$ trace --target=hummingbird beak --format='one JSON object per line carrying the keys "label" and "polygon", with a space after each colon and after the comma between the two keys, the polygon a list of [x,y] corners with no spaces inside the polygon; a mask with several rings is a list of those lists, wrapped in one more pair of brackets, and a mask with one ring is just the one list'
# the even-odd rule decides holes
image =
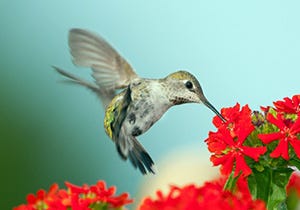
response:
{"label": "hummingbird beak", "polygon": [[226,120],[217,110],[205,97],[203,98],[201,99],[203,100],[201,100],[204,105],[206,106],[211,110],[224,122],[226,122]]}

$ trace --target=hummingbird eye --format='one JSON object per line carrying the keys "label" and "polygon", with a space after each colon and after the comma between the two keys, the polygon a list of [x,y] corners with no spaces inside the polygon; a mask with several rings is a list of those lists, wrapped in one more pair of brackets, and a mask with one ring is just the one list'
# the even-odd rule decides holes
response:
{"label": "hummingbird eye", "polygon": [[193,88],[193,83],[191,81],[187,81],[185,84],[186,88],[190,90]]}

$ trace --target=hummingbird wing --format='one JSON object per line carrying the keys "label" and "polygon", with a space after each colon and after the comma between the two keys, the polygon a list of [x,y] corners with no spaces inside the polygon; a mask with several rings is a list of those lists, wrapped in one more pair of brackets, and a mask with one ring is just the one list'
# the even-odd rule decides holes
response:
{"label": "hummingbird wing", "polygon": [[129,159],[135,168],[139,168],[142,174],[146,174],[148,171],[154,174],[153,167],[154,163],[150,156],[147,152],[134,136],[133,136],[127,132],[123,124],[128,114],[128,109],[131,103],[131,90],[129,85],[127,89],[126,89],[113,99],[112,103],[107,107],[105,116],[104,123],[105,130],[109,137],[115,142],[117,151],[122,159],[125,160]]}
{"label": "hummingbird wing", "polygon": [[82,85],[86,87],[96,93],[101,100],[101,101],[103,105],[105,109],[110,102],[111,102],[115,95],[115,90],[112,90],[100,89],[99,86],[93,83],[89,82],[70,73],[58,67],[54,66],[52,66],[57,72],[66,77],[69,79],[68,82],[72,82],[73,83]]}
{"label": "hummingbird wing", "polygon": [[127,87],[133,79],[138,77],[128,62],[107,42],[101,37],[91,32],[81,29],[71,29],[69,33],[69,43],[70,51],[73,57],[73,63],[76,65],[86,67],[90,67],[93,71],[92,75],[96,81],[97,85],[102,89],[109,90],[113,90]]}

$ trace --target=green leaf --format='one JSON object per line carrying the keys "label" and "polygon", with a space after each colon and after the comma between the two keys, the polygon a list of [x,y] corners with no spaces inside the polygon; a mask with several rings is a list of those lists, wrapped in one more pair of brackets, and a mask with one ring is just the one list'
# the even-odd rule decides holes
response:
{"label": "green leaf", "polygon": [[269,195],[269,191],[271,183],[271,179],[270,170],[265,169],[263,172],[260,172],[254,169],[252,169],[252,173],[253,172],[248,178],[248,185],[253,198],[254,199],[261,199],[265,201],[267,203]]}
{"label": "green leaf", "polygon": [[297,157],[293,158],[295,157],[292,157],[289,162],[290,165],[293,166],[297,167],[298,171],[300,168],[300,161]]}
{"label": "green leaf", "polygon": [[232,171],[226,182],[224,186],[224,190],[227,190],[232,192],[234,191],[236,187],[236,183],[240,175],[240,174],[236,177],[234,177],[234,170],[232,170]]}
{"label": "green leaf", "polygon": [[292,210],[296,210],[299,203],[299,201],[297,193],[295,189],[293,189],[293,190],[289,192],[289,194],[287,198],[287,203],[288,209]]}
{"label": "green leaf", "polygon": [[279,169],[265,168],[265,171],[260,172],[252,168],[253,173],[248,177],[248,185],[251,193],[254,199],[261,199],[265,201],[268,209],[276,209],[280,210],[287,209],[286,200],[287,196],[286,195],[286,186],[289,180],[291,174],[293,170],[289,168]]}
{"label": "green leaf", "polygon": [[94,210],[107,210],[108,208],[108,204],[106,203],[97,202],[92,204],[89,206],[89,207]]}

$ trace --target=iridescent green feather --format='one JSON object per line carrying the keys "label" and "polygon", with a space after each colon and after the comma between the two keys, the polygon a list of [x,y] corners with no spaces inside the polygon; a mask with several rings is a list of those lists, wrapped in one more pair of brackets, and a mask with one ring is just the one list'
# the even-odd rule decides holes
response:
{"label": "iridescent green feather", "polygon": [[107,108],[104,120],[104,124],[105,130],[107,134],[112,140],[116,140],[116,138],[118,138],[122,124],[125,119],[127,115],[127,109],[130,104],[131,100],[131,91],[129,87],[126,89],[114,98]]}

